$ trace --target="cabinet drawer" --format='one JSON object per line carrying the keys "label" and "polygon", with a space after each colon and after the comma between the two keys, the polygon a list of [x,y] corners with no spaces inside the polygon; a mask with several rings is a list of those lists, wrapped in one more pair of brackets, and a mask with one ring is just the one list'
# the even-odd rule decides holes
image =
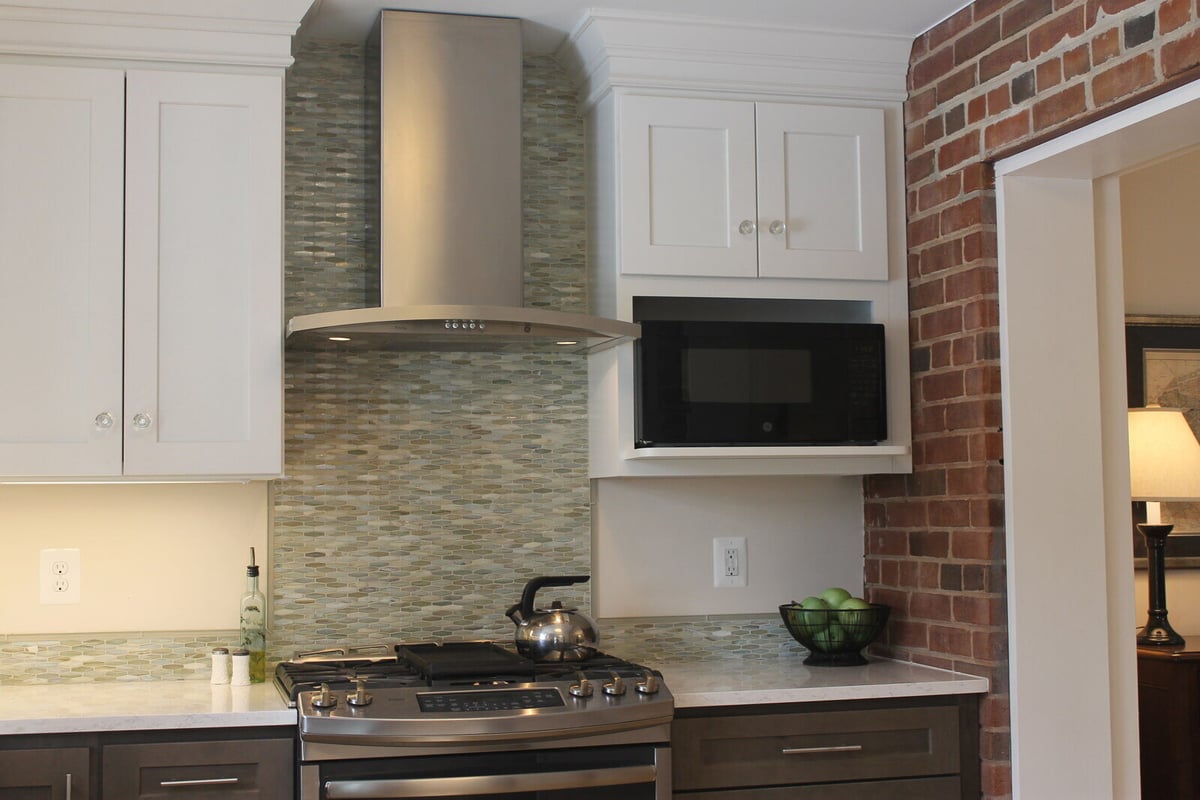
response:
{"label": "cabinet drawer", "polygon": [[936,777],[928,778],[783,787],[705,792],[703,796],[704,800],[958,800],[962,797],[959,777]]}
{"label": "cabinet drawer", "polygon": [[230,798],[265,800],[290,800],[292,796],[294,757],[292,741],[280,739],[185,742],[115,745],[105,746],[103,750],[103,796],[123,799],[185,797],[191,800]]}
{"label": "cabinet drawer", "polygon": [[674,789],[679,790],[756,786],[761,787],[845,780],[862,780],[956,774],[960,769],[957,709],[950,706],[919,707],[677,719],[672,726]]}

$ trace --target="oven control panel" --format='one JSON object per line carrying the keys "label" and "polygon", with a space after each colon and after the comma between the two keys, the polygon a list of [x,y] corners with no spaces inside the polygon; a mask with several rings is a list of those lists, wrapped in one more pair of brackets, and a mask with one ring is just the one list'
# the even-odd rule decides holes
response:
{"label": "oven control panel", "polygon": [[472,713],[492,711],[517,710],[563,706],[565,702],[556,688],[524,688],[503,690],[476,690],[449,692],[422,692],[417,695],[418,708],[424,713]]}

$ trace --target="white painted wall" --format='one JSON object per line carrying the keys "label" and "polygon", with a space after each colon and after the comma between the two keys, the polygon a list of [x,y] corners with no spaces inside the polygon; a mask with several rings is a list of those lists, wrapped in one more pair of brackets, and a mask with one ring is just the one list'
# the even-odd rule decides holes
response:
{"label": "white painted wall", "polygon": [[[593,613],[602,618],[753,613],[775,614],[779,605],[838,585],[860,595],[863,584],[863,481],[858,477],[722,477],[718,478],[628,478],[593,481]],[[742,589],[713,587],[713,537],[746,536],[748,553],[748,585]]]}
{"label": "white painted wall", "polygon": [[[144,631],[227,630],[238,626],[238,602],[246,586],[245,569],[251,546],[255,546],[265,583],[269,579],[268,536],[269,483],[242,484],[20,485],[0,486],[0,546],[4,554],[4,580],[0,582],[0,634]],[[70,605],[41,605],[39,599],[39,553],[41,548],[79,548],[82,568],[81,603]]]}
{"label": "white painted wall", "polygon": [[[1200,225],[1196,224],[1197,211],[1200,207],[1200,149],[1123,175],[1120,180],[1122,247],[1125,288],[1125,312],[1130,315],[1171,314],[1200,316],[1200,281],[1196,277],[1200,259]],[[1172,626],[1184,634],[1200,633],[1200,569],[1171,569],[1166,576],[1167,605]],[[1135,595],[1138,624],[1144,623],[1147,614],[1148,592],[1146,571],[1137,571],[1135,575]]]}

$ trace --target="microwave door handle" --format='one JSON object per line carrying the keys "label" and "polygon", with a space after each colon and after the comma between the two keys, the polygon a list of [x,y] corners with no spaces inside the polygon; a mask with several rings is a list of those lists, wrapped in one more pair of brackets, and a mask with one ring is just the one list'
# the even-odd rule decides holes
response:
{"label": "microwave door handle", "polygon": [[323,796],[332,800],[363,800],[370,798],[385,800],[439,796],[446,797],[480,795],[496,795],[654,783],[658,772],[654,765],[635,766],[541,773],[404,779],[348,780],[325,781]]}

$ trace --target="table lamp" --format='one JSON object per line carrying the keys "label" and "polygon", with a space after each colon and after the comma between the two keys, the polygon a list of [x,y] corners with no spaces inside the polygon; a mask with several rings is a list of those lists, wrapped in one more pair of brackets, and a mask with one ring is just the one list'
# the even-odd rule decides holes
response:
{"label": "table lamp", "polygon": [[1128,409],[1132,501],[1147,501],[1147,520],[1137,526],[1147,544],[1149,601],[1147,622],[1137,636],[1137,645],[1181,645],[1185,640],[1169,625],[1165,593],[1165,544],[1174,524],[1162,524],[1160,501],[1200,500],[1200,446],[1181,410],[1156,407]]}

